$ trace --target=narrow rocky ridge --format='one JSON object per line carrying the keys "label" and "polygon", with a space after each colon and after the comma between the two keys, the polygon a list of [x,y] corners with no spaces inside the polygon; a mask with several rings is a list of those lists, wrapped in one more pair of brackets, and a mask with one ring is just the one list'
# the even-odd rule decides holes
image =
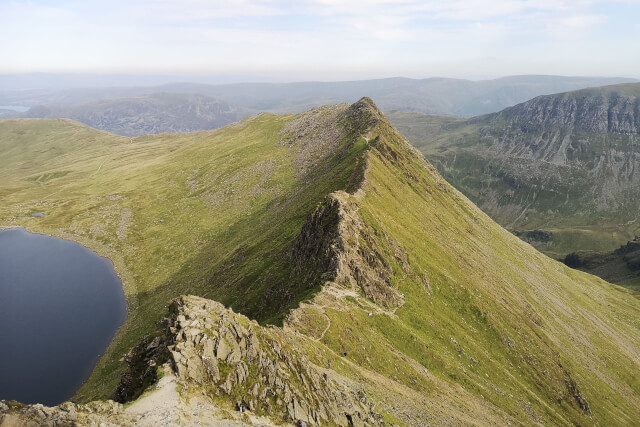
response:
{"label": "narrow rocky ridge", "polygon": [[404,297],[392,284],[392,268],[373,237],[375,233],[357,216],[358,204],[347,192],[335,192],[325,198],[325,201],[310,214],[293,246],[292,257],[295,264],[294,272],[305,275],[309,280],[314,280],[314,275],[321,286],[328,281],[346,289],[360,291],[371,301],[387,309],[397,308],[403,304]]}
{"label": "narrow rocky ridge", "polygon": [[[376,232],[367,227],[357,214],[358,208],[357,199],[362,195],[367,165],[366,156],[358,160],[346,191],[337,191],[325,197],[324,201],[310,213],[292,247],[290,254],[293,266],[291,276],[302,277],[310,286],[319,287],[328,282],[333,282],[346,289],[361,290],[368,299],[384,308],[391,309],[401,306],[404,300],[403,295],[392,286],[392,268],[373,237]],[[380,123],[387,121],[370,98],[364,98],[346,109],[340,119],[343,126],[347,127],[347,133],[364,137],[371,148],[377,140],[369,141],[372,133]],[[383,236],[392,244],[388,236]]]}

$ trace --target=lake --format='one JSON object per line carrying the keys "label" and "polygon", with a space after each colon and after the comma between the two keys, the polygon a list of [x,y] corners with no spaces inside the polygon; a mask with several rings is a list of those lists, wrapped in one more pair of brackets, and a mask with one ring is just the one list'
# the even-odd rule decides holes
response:
{"label": "lake", "polygon": [[126,318],[127,308],[122,284],[109,260],[76,243],[48,236],[30,233],[19,227],[0,231],[0,399],[49,405],[56,405],[70,398],[87,379],[101,356]]}

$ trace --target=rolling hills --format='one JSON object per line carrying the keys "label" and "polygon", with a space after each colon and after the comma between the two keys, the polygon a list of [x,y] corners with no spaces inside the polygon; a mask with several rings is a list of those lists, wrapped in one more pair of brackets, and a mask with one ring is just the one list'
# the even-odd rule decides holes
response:
{"label": "rolling hills", "polygon": [[[295,115],[259,114],[216,131],[122,138],[66,120],[0,120],[0,225],[15,225],[76,240],[113,259],[124,282],[130,309],[130,316],[91,377],[74,399],[82,402],[112,396],[126,367],[122,356],[131,361],[125,384],[135,384],[137,359],[144,369],[168,361],[184,400],[233,410],[241,396],[260,395],[262,384],[274,384],[266,398],[253,405],[252,414],[271,416],[274,422],[293,421],[411,425],[513,423],[625,425],[640,417],[640,301],[633,293],[551,260],[502,228],[445,181],[386,119],[371,100],[365,98],[354,104],[323,107]],[[215,303],[197,297],[216,299],[260,323],[232,314]],[[342,394],[335,401],[321,381]],[[49,213],[45,218],[23,218],[34,211]],[[119,418],[120,408],[100,416]],[[222,341],[239,352],[219,350]],[[215,341],[215,354],[210,355],[209,337]],[[187,293],[199,296],[174,299]]]}
{"label": "rolling hills", "polygon": [[[425,113],[466,117],[495,112],[537,96],[591,87],[638,81],[624,78],[580,77],[531,75],[523,75],[476,81],[447,78],[428,78],[424,79],[394,78],[337,82],[249,83],[223,84],[174,83],[144,86],[92,87],[81,78],[76,86],[66,82],[67,89],[38,89],[38,77],[28,76],[24,87],[9,75],[4,77],[8,82],[5,87],[24,88],[20,90],[0,90],[0,105],[34,107],[43,105],[52,108],[73,106],[120,98],[130,98],[160,93],[191,94],[214,97],[240,109],[256,112],[293,113],[328,104],[344,102],[353,103],[365,95],[373,98],[382,110],[396,109],[417,111]],[[43,86],[47,81],[46,75],[41,77]],[[0,89],[2,86],[3,76],[0,76]],[[72,75],[65,78],[72,81]]]}

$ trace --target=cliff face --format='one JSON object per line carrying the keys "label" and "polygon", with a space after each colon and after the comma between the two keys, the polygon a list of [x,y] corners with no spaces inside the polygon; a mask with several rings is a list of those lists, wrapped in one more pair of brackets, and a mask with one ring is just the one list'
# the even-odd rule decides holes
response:
{"label": "cliff face", "polygon": [[557,127],[580,130],[595,133],[607,133],[631,135],[640,133],[640,101],[637,97],[627,95],[623,92],[615,90],[607,91],[585,90],[556,95],[541,96],[495,114],[493,120],[506,120],[511,122],[511,126],[519,128],[526,133],[536,132]]}
{"label": "cliff face", "polygon": [[[490,152],[503,158],[528,159],[563,166],[586,168],[593,175],[605,169],[620,171],[627,165],[638,161],[635,157],[640,129],[640,100],[631,89],[627,92],[614,89],[592,89],[547,96],[542,96],[494,114],[470,120],[479,125],[478,133],[481,141],[489,146]],[[640,88],[640,85],[630,85],[632,89]]]}

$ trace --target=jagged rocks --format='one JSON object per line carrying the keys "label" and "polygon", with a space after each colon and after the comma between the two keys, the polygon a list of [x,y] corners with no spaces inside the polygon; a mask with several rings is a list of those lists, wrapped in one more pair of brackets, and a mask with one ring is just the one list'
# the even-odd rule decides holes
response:
{"label": "jagged rocks", "polygon": [[[292,248],[291,255],[293,265],[292,276],[304,277],[306,281],[316,286],[321,285],[326,281],[336,282],[340,286],[355,289],[361,289],[368,299],[386,308],[395,308],[403,305],[404,297],[391,283],[392,269],[387,258],[383,255],[380,240],[391,247],[396,245],[386,236],[377,236],[375,231],[370,230],[359,217],[357,202],[345,191],[337,191],[326,197],[323,203],[310,214]],[[393,254],[402,265],[406,256],[400,248],[393,247]]]}
{"label": "jagged rocks", "polygon": [[276,328],[264,328],[242,316],[234,313],[217,302],[192,296],[175,299],[170,305],[171,317],[165,321],[165,334],[159,342],[166,343],[166,354],[173,365],[177,378],[190,388],[198,390],[220,403],[226,401],[230,406],[248,408],[255,413],[267,415],[276,421],[295,422],[301,421],[309,425],[332,423],[340,426],[372,424],[378,423],[370,404],[361,389],[353,390],[333,380],[334,372],[327,376],[327,371],[312,364],[302,352],[297,350],[296,340],[305,339]]}
{"label": "jagged rocks", "polygon": [[121,377],[121,381],[114,394],[113,399],[118,402],[122,403],[136,399],[147,386],[157,381],[157,368],[168,360],[168,356],[166,336],[161,335],[146,337],[143,341],[123,357],[129,368]]}
{"label": "jagged rocks", "polygon": [[565,383],[567,390],[569,394],[575,401],[577,405],[585,414],[589,415],[593,414],[591,412],[590,406],[578,388],[576,383],[570,377]]}
{"label": "jagged rocks", "polygon": [[323,281],[335,279],[339,253],[344,251],[344,240],[339,232],[340,212],[340,201],[336,198],[328,196],[321,205],[316,208],[308,217],[293,245],[291,252],[292,266],[291,277],[298,277],[304,280],[312,286],[321,285]]}

